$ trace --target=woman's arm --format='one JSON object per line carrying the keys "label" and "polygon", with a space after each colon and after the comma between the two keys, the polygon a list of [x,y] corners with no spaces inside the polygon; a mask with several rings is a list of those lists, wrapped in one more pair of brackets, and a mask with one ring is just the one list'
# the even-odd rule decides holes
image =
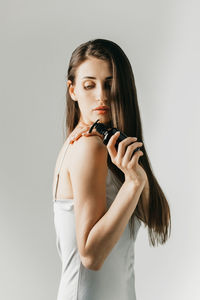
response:
{"label": "woman's arm", "polygon": [[92,136],[88,138],[82,138],[72,145],[73,156],[72,163],[70,167],[70,174],[75,202],[74,208],[75,210],[76,234],[78,247],[82,262],[87,268],[94,270],[99,270],[103,264],[106,258],[122,235],[129,220],[136,207],[145,184],[140,184],[136,185],[130,181],[123,183],[108,211],[106,208],[106,187],[107,165],[107,148],[98,137]]}
{"label": "woman's arm", "polygon": [[106,258],[122,235],[129,220],[137,205],[143,186],[135,186],[129,182],[124,182],[121,187],[116,196],[113,202],[108,210],[104,215],[93,227],[90,231],[88,236],[85,247],[86,251],[93,257],[93,261],[92,268],[96,270],[100,269],[104,262]]}

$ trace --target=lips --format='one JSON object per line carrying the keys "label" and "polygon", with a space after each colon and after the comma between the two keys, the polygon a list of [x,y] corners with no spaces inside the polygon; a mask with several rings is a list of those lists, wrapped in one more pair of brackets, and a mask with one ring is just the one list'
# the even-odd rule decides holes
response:
{"label": "lips", "polygon": [[105,106],[99,106],[94,109],[95,110],[109,110],[109,107],[104,105]]}

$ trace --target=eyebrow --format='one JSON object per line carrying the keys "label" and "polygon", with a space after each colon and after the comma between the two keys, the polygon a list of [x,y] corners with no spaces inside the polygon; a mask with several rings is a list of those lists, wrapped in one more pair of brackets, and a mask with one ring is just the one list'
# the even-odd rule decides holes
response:
{"label": "eyebrow", "polygon": [[[85,76],[81,79],[87,78],[92,79],[96,79],[96,77],[90,76]],[[106,76],[106,81],[108,79],[112,79],[114,77],[112,76],[108,76],[107,78]]]}

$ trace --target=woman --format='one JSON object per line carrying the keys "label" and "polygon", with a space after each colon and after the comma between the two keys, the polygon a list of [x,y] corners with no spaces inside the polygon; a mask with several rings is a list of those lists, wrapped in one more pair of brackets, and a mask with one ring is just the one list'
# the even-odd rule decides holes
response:
{"label": "woman", "polygon": [[[59,153],[55,168],[53,187],[54,215],[58,252],[62,262],[62,271],[57,300],[132,300],[136,299],[134,267],[134,245],[137,233],[142,222],[147,226],[152,245],[155,245],[156,240],[162,244],[166,242],[170,223],[170,210],[167,200],[152,171],[145,148],[144,143],[138,142],[143,140],[142,129],[133,72],[128,59],[122,49],[114,42],[103,39],[95,39],[82,44],[75,49],[70,60],[67,77],[66,116],[67,139]],[[87,134],[89,128],[98,119],[109,128],[114,127],[127,134],[127,138],[120,142],[116,152],[115,145],[118,134],[112,136],[106,146],[102,141],[102,136],[94,130],[92,134]],[[132,157],[133,151],[140,146],[143,151],[136,151]],[[104,111],[96,109],[103,105]]]}

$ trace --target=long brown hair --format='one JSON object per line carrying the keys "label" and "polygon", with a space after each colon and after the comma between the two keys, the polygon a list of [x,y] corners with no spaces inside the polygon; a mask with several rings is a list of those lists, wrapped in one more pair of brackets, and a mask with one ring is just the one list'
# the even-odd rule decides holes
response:
{"label": "long brown hair", "polygon": [[[149,184],[149,188],[148,211],[143,205],[142,199],[144,196],[142,192],[137,205],[129,221],[130,231],[133,235],[134,219],[134,215],[144,223],[145,227],[148,226],[149,237],[152,245],[155,246],[155,241],[160,244],[164,244],[168,238],[169,228],[171,234],[171,220],[169,204],[160,186],[153,173],[152,169],[145,147],[143,138],[142,127],[138,103],[134,76],[131,65],[127,57],[121,48],[115,43],[109,40],[103,39],[94,39],[80,45],[73,52],[69,64],[67,76],[66,80],[70,80],[74,85],[76,81],[76,71],[80,64],[84,62],[88,57],[92,56],[96,58],[108,61],[112,69],[112,73],[113,77],[112,84],[110,91],[110,100],[111,116],[110,127],[116,127],[128,136],[137,137],[138,141],[142,141],[143,145],[142,149],[143,155],[139,158],[139,162],[146,172]],[[79,122],[80,114],[79,106],[77,101],[73,101],[67,88],[66,97],[66,137],[70,134]],[[124,173],[112,162],[109,153],[107,162],[110,169],[123,185],[125,178]]]}

